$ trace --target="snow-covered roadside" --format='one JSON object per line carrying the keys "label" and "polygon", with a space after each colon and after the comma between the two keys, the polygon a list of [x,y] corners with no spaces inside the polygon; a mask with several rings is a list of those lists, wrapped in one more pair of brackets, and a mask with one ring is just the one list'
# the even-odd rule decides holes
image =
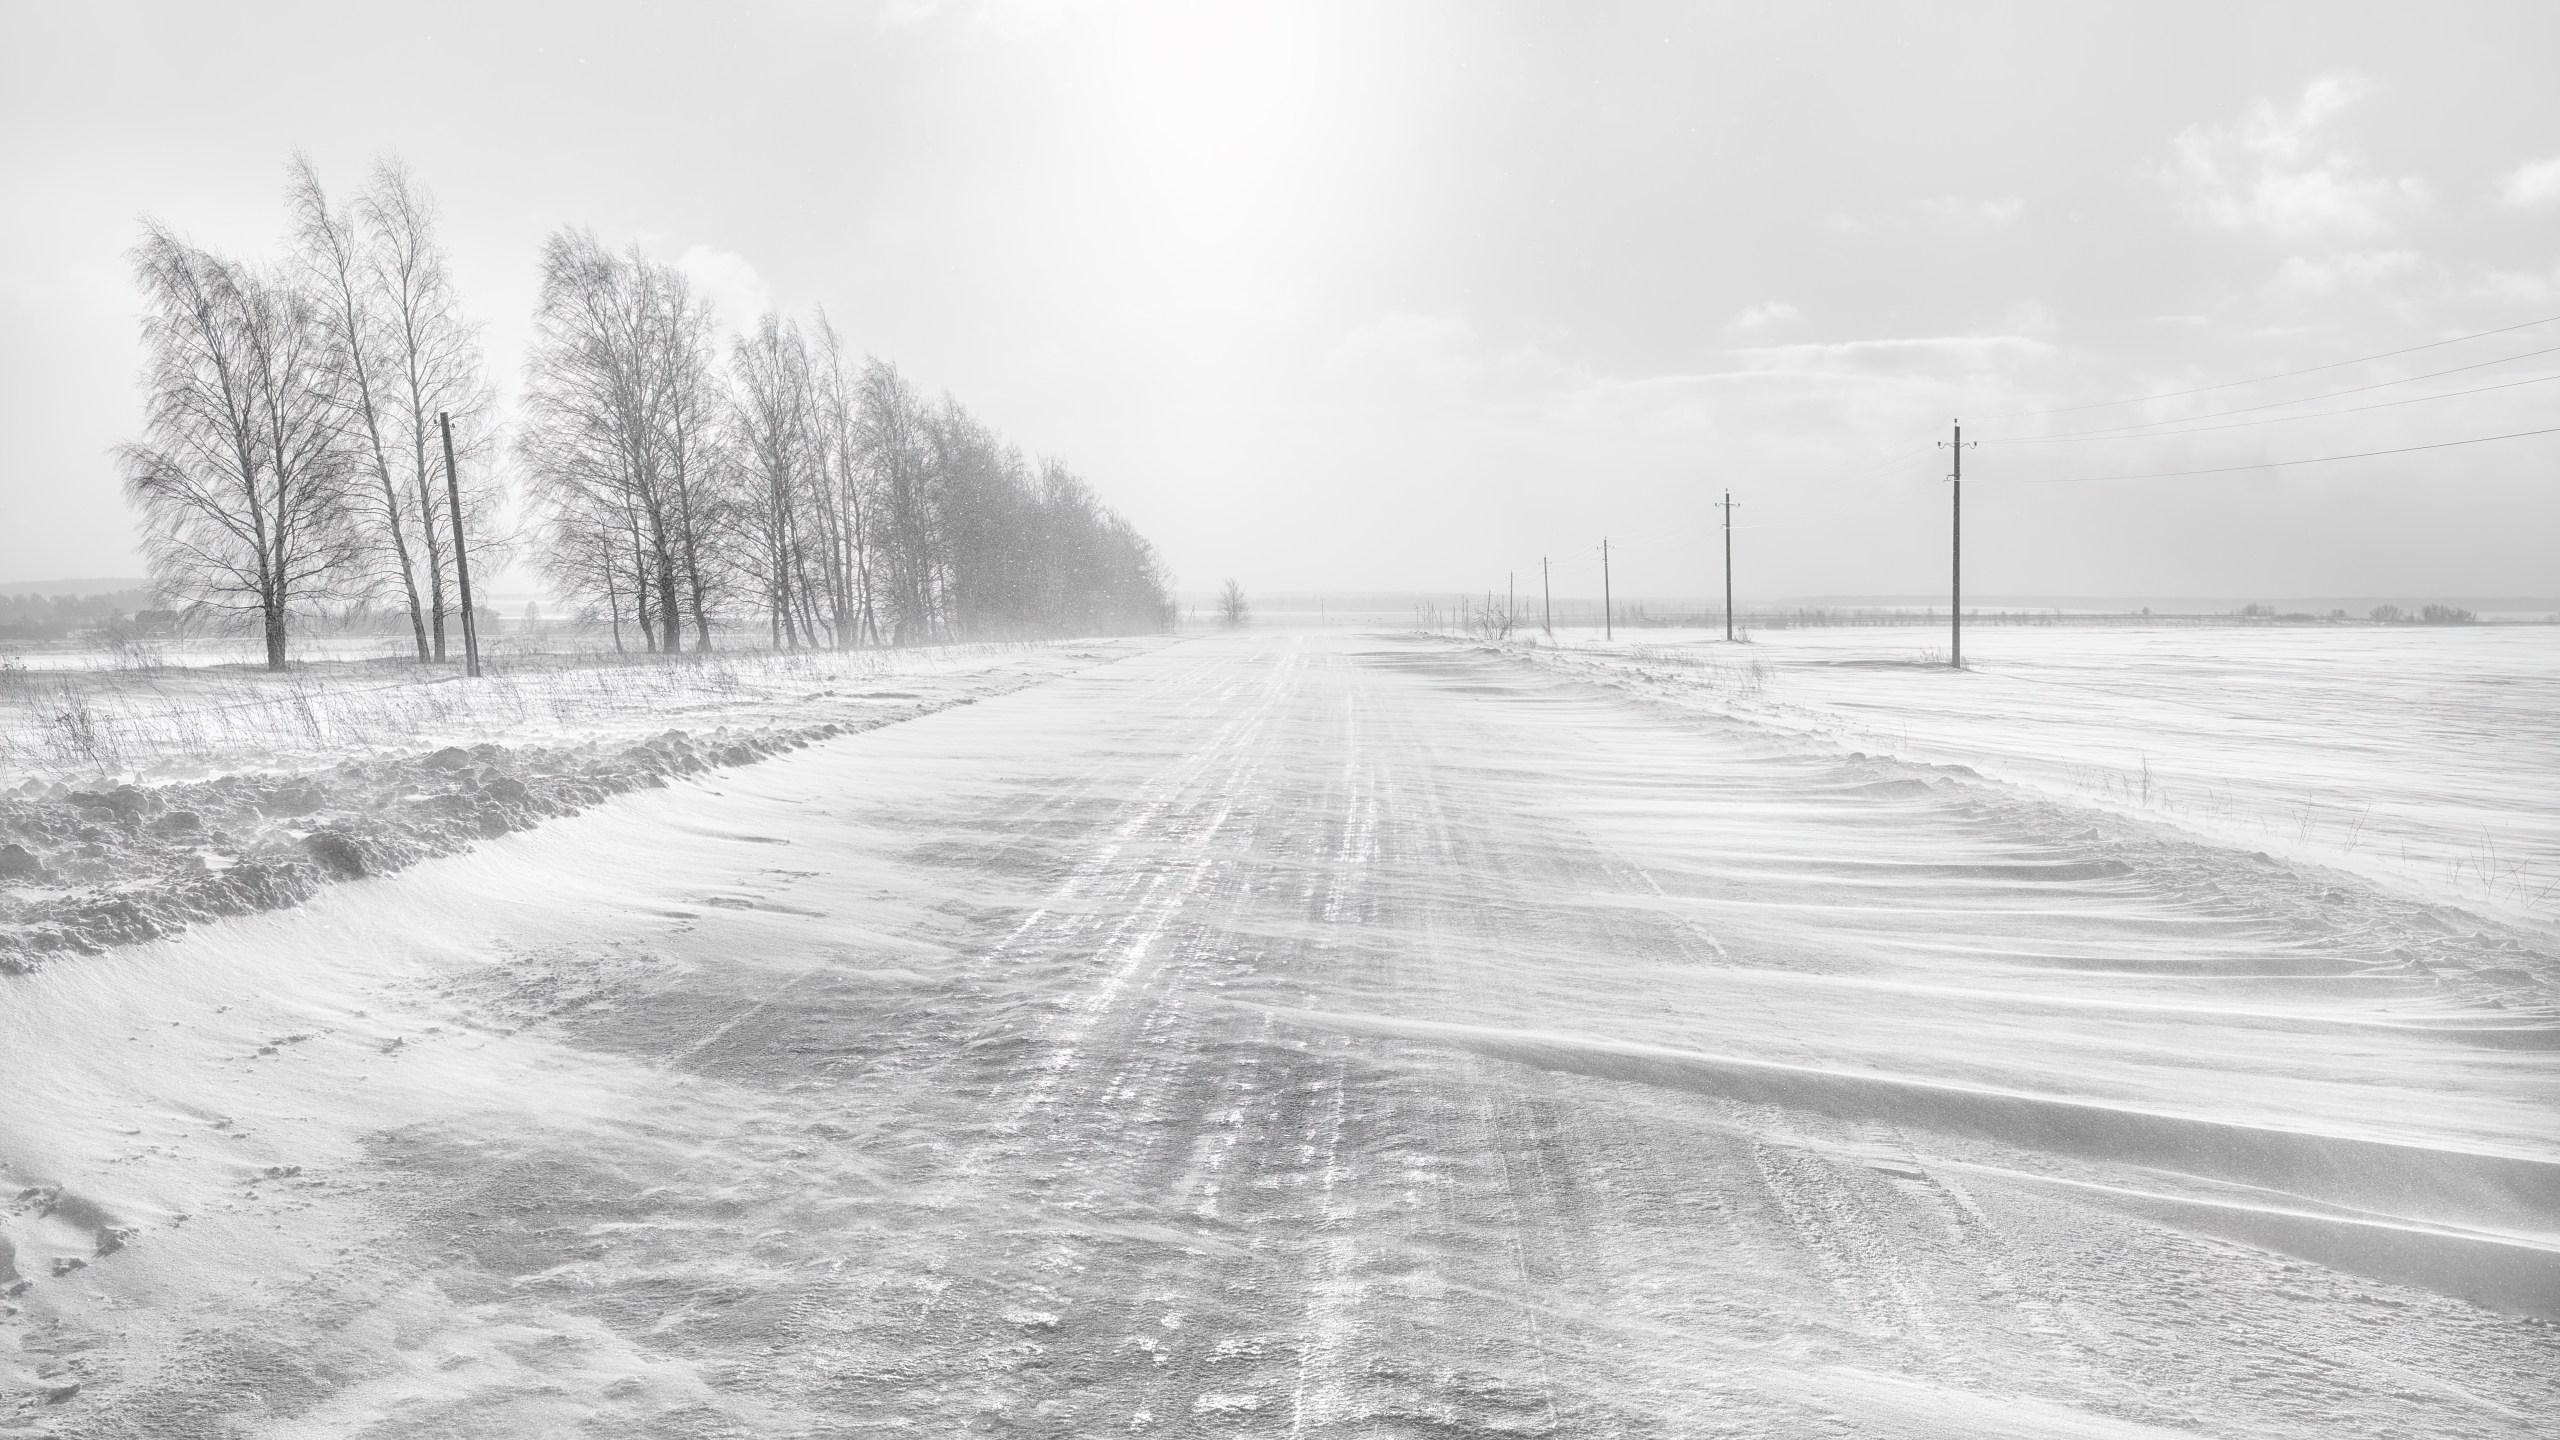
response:
{"label": "snow-covered roadside", "polygon": [[803,651],[724,650],[665,656],[588,651],[511,651],[492,658],[484,678],[465,680],[455,668],[380,656],[308,663],[278,674],[252,665],[116,665],[106,657],[81,670],[13,671],[0,664],[0,791],[28,778],[86,788],[203,779],[234,772],[324,768],[350,758],[389,758],[446,746],[549,744],[646,737],[674,725],[697,731],[727,725],[816,724],[839,718],[847,697],[881,700],[924,698],[906,693],[1008,672],[1048,674],[1158,641],[1081,640],[1049,643],[968,643],[907,650]]}
{"label": "snow-covered roadside", "polygon": [[0,1013],[0,1291],[1,1433],[409,1438],[564,1434],[1329,1433],[1412,1422],[1446,1434],[2525,1436],[2560,1405],[2551,1010],[2525,1006],[2552,953],[2345,882],[2013,787],[1713,719],[1453,644],[1259,631],[1217,637],[615,804],[260,914],[9,979]]}
{"label": "snow-covered roadside", "polygon": [[[159,937],[200,919],[293,906],[330,881],[384,873],[680,776],[732,766],[1020,688],[1162,644],[1142,638],[1038,647],[975,647],[902,656],[753,656],[664,673],[600,677],[552,667],[500,695],[486,685],[438,685],[442,724],[401,746],[374,741],[335,757],[316,747],[333,736],[351,743],[365,697],[332,694],[366,682],[298,677],[291,692],[337,703],[340,720],[253,750],[245,739],[204,752],[238,767],[204,778],[151,782],[151,766],[79,782],[30,776],[0,794],[0,974],[31,969],[46,956]],[[777,674],[844,685],[807,692],[773,686]],[[892,678],[901,689],[850,688]],[[290,703],[283,688],[254,704]],[[567,737],[562,743],[521,743],[526,736]],[[658,706],[632,691],[653,687]],[[703,693],[675,698],[687,682]]]}
{"label": "snow-covered roadside", "polygon": [[1736,647],[1705,631],[1630,630],[1611,643],[1580,631],[1506,647],[1539,663],[1676,706],[1712,710],[1856,751],[1969,769],[2070,801],[2161,822],[2221,844],[2346,871],[2407,896],[2541,929],[2560,924],[2560,629],[2538,626],[2406,629],[2301,627],[2117,628],[2003,626],[1968,631],[1966,674],[1944,670],[1944,629],[1856,628],[1762,631]]}

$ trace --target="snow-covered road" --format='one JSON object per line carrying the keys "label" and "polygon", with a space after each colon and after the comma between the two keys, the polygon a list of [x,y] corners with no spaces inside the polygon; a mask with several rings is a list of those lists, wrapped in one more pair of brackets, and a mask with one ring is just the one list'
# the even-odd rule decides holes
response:
{"label": "snow-covered road", "polygon": [[2328,874],[2212,848],[2114,813],[1691,712],[1451,641],[1336,632],[1203,638],[595,811],[270,914],[9,979],[0,993],[0,1202],[23,1288],[0,1323],[0,1434],[350,1436],[1025,1434],[2136,1436],[2532,1435],[2560,1410],[2560,1058],[2549,943]]}

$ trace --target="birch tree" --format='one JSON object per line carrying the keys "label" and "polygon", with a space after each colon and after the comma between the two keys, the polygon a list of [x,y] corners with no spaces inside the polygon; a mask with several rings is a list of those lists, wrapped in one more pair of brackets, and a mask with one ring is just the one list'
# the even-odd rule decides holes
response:
{"label": "birch tree", "polygon": [[145,308],[145,437],[117,451],[127,496],[143,517],[146,554],[159,588],[191,609],[255,618],[269,669],[285,669],[289,621],[296,607],[359,595],[364,587],[366,543],[347,494],[357,469],[343,423],[348,410],[326,306],[290,280],[200,250],[155,223],[134,255]]}
{"label": "birch tree", "polygon": [[606,571],[617,584],[628,581],[633,615],[651,647],[680,652],[688,612],[699,646],[710,644],[712,611],[726,563],[727,532],[716,493],[719,447],[710,307],[671,266],[604,250],[589,231],[563,230],[547,241],[526,398],[528,429],[519,445],[557,544],[585,546],[592,531],[614,532],[618,561]]}
{"label": "birch tree", "polygon": [[[734,560],[732,528],[722,510],[720,471],[727,451],[719,427],[724,399],[718,374],[716,323],[712,307],[679,268],[645,259],[634,246],[623,262],[638,275],[654,328],[648,353],[658,385],[662,418],[657,440],[665,455],[659,474],[670,516],[668,564],[672,569],[663,609],[669,626],[680,626],[682,613],[675,597],[679,584],[689,605],[698,649],[711,649],[714,596],[723,587]],[[670,631],[667,649],[679,649]]]}
{"label": "birch tree", "polygon": [[427,612],[421,596],[418,523],[421,515],[404,464],[395,465],[389,433],[395,409],[391,387],[395,371],[366,241],[352,210],[332,210],[314,165],[298,152],[289,163],[289,192],[299,264],[329,331],[332,362],[339,372],[334,395],[343,408],[342,422],[363,473],[363,483],[349,487],[349,496],[365,528],[378,539],[407,612],[418,660],[422,662],[441,654],[431,643]]}
{"label": "birch tree", "polygon": [[923,408],[914,391],[893,364],[867,358],[856,385],[856,439],[878,507],[877,545],[893,643],[904,644],[931,639],[938,628],[934,515],[930,496],[931,470]]}
{"label": "birch tree", "polygon": [[867,356],[857,366],[822,310],[803,324],[766,314],[720,355],[710,343],[711,311],[681,272],[638,251],[609,252],[588,232],[565,229],[546,243],[520,453],[540,504],[544,571],[624,640],[628,625],[648,648],[677,649],[688,627],[698,647],[713,643],[713,617],[732,605],[755,616],[775,648],[925,643],[968,635],[1042,635],[1159,628],[1171,615],[1165,575],[1151,547],[1063,464],[1031,465],[1018,448],[949,397],[928,406],[894,364]]}
{"label": "birch tree", "polygon": [[424,624],[434,659],[446,659],[449,597],[458,595],[452,507],[443,464],[440,416],[450,415],[462,492],[464,544],[493,574],[508,544],[503,491],[494,469],[493,398],[481,374],[478,332],[462,313],[435,230],[435,206],[402,163],[393,158],[378,164],[356,206],[372,308],[380,331],[378,378],[385,393],[386,446],[400,473],[408,519],[423,544],[426,588]]}
{"label": "birch tree", "polygon": [[732,347],[733,417],[731,430],[740,476],[735,509],[747,532],[740,558],[753,577],[775,647],[794,649],[817,644],[813,564],[809,546],[817,530],[822,488],[814,389],[807,350],[798,325],[768,314]]}
{"label": "birch tree", "polygon": [[819,445],[816,499],[811,518],[820,575],[825,592],[834,644],[841,649],[882,640],[872,597],[870,541],[867,522],[871,490],[862,441],[858,401],[842,341],[822,309],[812,317],[816,338],[813,358],[815,397],[813,422]]}

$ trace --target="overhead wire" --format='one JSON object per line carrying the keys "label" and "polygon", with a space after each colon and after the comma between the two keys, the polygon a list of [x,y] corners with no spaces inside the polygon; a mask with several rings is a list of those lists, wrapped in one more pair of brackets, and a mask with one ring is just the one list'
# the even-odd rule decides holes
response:
{"label": "overhead wire", "polygon": [[1984,477],[1976,483],[2003,484],[2085,483],[2172,478],[2272,469],[2419,452],[2560,433],[2560,425],[2538,429],[2345,454],[2259,461],[2246,464],[2172,471],[2105,476],[2029,477],[2016,478]]}
{"label": "overhead wire", "polygon": [[2125,433],[2207,419],[2299,405],[2462,373],[2514,361],[2560,353],[2560,345],[2422,374],[2366,384],[2285,401],[2266,402],[2161,421],[2136,422],[2059,435],[1994,438],[1983,443],[2014,444],[2085,438],[2147,438],[2141,434]]}
{"label": "overhead wire", "polygon": [[[2557,353],[2559,345],[2412,376],[2380,381],[2293,399],[2232,408],[2168,420],[2139,422],[2062,435],[1992,438],[1993,445],[2152,439],[2338,416],[2560,381],[2559,373],[2442,393],[2220,425],[2196,425],[2191,422],[2308,404]],[[2020,477],[1977,476],[1977,484],[2093,483],[2194,477],[2391,456],[2560,433],[2560,426],[2342,454],[2258,461],[2244,464],[2105,476]],[[2082,405],[1991,415],[1987,421],[2064,414],[2208,393],[2370,363],[2554,323],[2557,315],[2393,350],[2259,377]],[[1665,533],[1659,529],[1608,540],[1607,552],[1641,551],[1713,535],[1725,527],[1713,523]],[[1762,530],[1820,523],[1894,502],[1901,495],[1889,492],[1847,509],[1834,507],[1799,520],[1759,521],[1731,526],[1736,530]],[[1835,477],[1837,483],[1913,468],[1933,456],[1926,450],[1891,454]],[[1588,569],[1603,561],[1603,546],[1590,545],[1568,555],[1545,557],[1552,568]]]}
{"label": "overhead wire", "polygon": [[2474,388],[2287,416],[2278,416],[2219,425],[2204,425],[2138,434],[2090,432],[2069,435],[1997,439],[1984,442],[1995,446],[2048,443],[2081,443],[2168,438],[2176,436],[2332,417],[2485,393],[2560,380],[2560,372]]}
{"label": "overhead wire", "polygon": [[[1721,533],[1723,526],[1718,522],[1702,522],[1669,531],[1658,529],[1638,532],[1631,537],[1612,537],[1612,548],[1620,550],[1645,550],[1676,543],[1693,542]],[[1856,506],[1825,511],[1823,515],[1788,521],[1737,523],[1732,528],[1736,530],[1765,529],[1816,523],[1835,514],[1851,514],[1899,499],[1898,492],[1888,492]],[[1913,467],[1933,458],[1933,452],[1912,450],[1883,467],[1871,465],[1862,470],[1832,477],[1832,483],[1842,483],[1861,478],[1882,468],[1889,478],[1899,478],[1893,472]]]}
{"label": "overhead wire", "polygon": [[2206,393],[2218,390],[2259,384],[2386,359],[2536,327],[2560,321],[2560,314],[2380,353],[2248,379],[2229,381],[2186,389],[2069,406],[1995,414],[1979,417],[1987,421],[2076,413],[2084,411]]}

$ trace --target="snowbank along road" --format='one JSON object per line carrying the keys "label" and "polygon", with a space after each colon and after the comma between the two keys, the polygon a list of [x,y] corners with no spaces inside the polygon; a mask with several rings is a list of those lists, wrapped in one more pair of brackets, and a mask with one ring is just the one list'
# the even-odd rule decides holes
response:
{"label": "snowbank along road", "polygon": [[2548,939],[1942,770],[1850,756],[1440,640],[1334,633],[1204,638],[594,811],[311,902],[11,978],[0,998],[1,1432],[91,1436],[1341,1435],[2545,1435],[2560,1407],[2560,1097]]}

